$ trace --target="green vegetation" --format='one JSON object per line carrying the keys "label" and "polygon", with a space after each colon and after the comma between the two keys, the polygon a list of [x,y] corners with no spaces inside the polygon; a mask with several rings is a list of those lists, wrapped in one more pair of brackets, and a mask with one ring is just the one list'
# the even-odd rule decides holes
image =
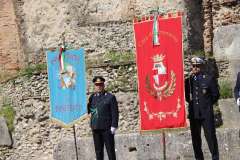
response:
{"label": "green vegetation", "polygon": [[205,52],[201,50],[196,50],[198,51],[194,51],[192,54],[196,56],[204,57],[205,56]]}
{"label": "green vegetation", "polygon": [[17,73],[10,73],[7,71],[0,71],[0,83],[3,82],[7,81],[8,80],[13,79],[20,76],[24,76],[27,75],[27,77],[31,77],[32,75],[42,73],[40,72],[45,72],[47,69],[47,65],[45,64],[38,64],[34,65],[31,65],[22,69]]}
{"label": "green vegetation", "polygon": [[125,52],[115,51],[108,51],[102,56],[103,55],[98,55],[98,56],[94,58],[95,57],[86,57],[86,64],[87,68],[91,68],[91,66],[107,64],[109,63],[114,64],[119,64],[123,62],[130,62],[135,61],[135,54],[133,52],[129,51]]}
{"label": "green vegetation", "polygon": [[27,67],[20,71],[20,75],[28,75],[26,76],[30,77],[34,74],[37,74],[42,72],[43,71],[47,70],[47,65],[45,64],[37,64],[35,65],[31,65]]}
{"label": "green vegetation", "polygon": [[221,99],[232,98],[233,96],[233,92],[230,81],[226,79],[221,79],[223,80],[219,80],[220,92],[220,97]]}
{"label": "green vegetation", "polygon": [[14,123],[15,112],[13,108],[10,104],[3,104],[3,105],[0,109],[0,116],[3,116],[6,120],[9,131],[13,132],[12,131],[14,130],[14,126],[13,121]]}
{"label": "green vegetation", "polygon": [[130,52],[125,52],[123,53],[114,51],[110,51],[106,53],[103,58],[107,60],[109,60],[114,63],[119,62],[123,62],[127,61],[126,62],[135,60],[135,54],[133,54],[133,53],[129,51]]}

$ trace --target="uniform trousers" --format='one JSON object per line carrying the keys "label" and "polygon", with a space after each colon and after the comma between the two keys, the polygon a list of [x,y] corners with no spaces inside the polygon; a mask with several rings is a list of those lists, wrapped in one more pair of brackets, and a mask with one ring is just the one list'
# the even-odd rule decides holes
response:
{"label": "uniform trousers", "polygon": [[96,156],[97,160],[104,160],[104,145],[105,145],[109,160],[116,160],[115,148],[114,135],[115,134],[112,134],[110,129],[105,130],[99,129],[94,129],[96,130],[92,130],[93,134],[93,138],[94,142]]}
{"label": "uniform trousers", "polygon": [[204,160],[204,158],[202,150],[201,130],[201,127],[203,127],[205,137],[210,151],[212,155],[212,160],[219,160],[219,156],[218,145],[216,136],[216,132],[215,125],[213,117],[212,117],[208,119],[191,119],[190,117],[190,125],[192,140],[195,157],[198,160]]}

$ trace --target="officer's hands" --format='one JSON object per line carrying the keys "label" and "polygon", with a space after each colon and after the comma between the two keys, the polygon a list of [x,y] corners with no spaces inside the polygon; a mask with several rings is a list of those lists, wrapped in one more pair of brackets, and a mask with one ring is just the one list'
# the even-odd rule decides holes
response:
{"label": "officer's hands", "polygon": [[240,98],[238,98],[237,101],[237,105],[240,106]]}
{"label": "officer's hands", "polygon": [[117,129],[118,128],[112,127],[111,128],[111,133],[114,134],[115,134],[115,133]]}

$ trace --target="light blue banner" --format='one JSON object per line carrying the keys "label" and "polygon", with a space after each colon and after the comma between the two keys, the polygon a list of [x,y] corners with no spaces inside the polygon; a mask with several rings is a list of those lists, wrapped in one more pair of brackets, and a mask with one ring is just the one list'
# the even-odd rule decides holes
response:
{"label": "light blue banner", "polygon": [[78,120],[81,116],[87,113],[86,100],[87,99],[86,94],[86,89],[85,68],[85,64],[84,49],[82,48],[78,50],[67,50],[64,52],[65,56],[64,61],[65,66],[64,72],[61,72],[60,66],[59,55],[59,51],[47,51],[48,76],[48,80],[50,92],[50,100],[51,118],[56,120],[66,125],[72,125],[74,121]]}

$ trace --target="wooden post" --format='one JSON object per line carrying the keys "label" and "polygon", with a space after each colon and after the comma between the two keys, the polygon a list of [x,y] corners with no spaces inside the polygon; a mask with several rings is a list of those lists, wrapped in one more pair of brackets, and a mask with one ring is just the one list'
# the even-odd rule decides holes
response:
{"label": "wooden post", "polygon": [[77,143],[76,136],[75,125],[73,125],[74,139],[75,145],[76,159],[77,160],[78,160],[78,152]]}
{"label": "wooden post", "polygon": [[163,148],[163,160],[166,160],[166,144],[165,133],[163,130],[162,134],[162,138]]}

